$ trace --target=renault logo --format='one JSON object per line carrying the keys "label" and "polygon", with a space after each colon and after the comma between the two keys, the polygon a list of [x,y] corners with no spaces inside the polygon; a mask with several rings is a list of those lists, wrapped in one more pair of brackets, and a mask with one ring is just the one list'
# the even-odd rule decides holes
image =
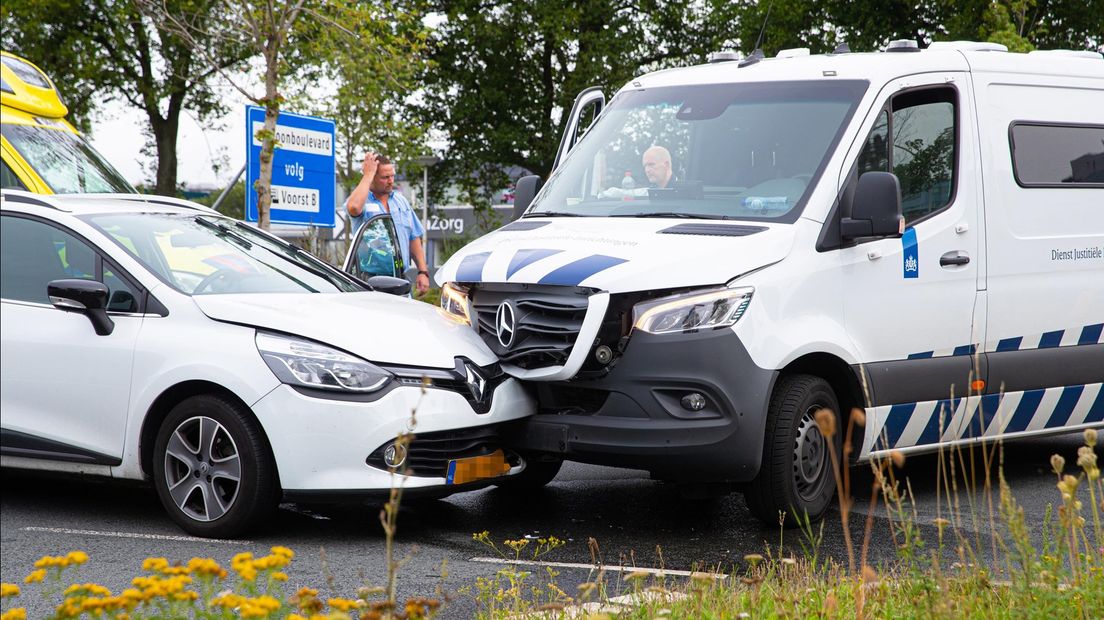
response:
{"label": "renault logo", "polygon": [[496,315],[496,332],[498,341],[504,348],[509,349],[514,342],[516,330],[516,323],[515,310],[510,301],[505,301],[499,305]]}
{"label": "renault logo", "polygon": [[475,367],[470,364],[465,364],[466,378],[467,385],[473,397],[477,401],[481,401],[483,396],[486,385],[486,380],[478,371]]}

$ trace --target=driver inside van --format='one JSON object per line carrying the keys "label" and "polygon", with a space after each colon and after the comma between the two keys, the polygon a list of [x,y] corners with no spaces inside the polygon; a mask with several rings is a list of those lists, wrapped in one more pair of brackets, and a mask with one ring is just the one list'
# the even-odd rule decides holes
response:
{"label": "driver inside van", "polygon": [[598,194],[598,198],[645,197],[649,196],[649,189],[661,189],[668,188],[676,179],[673,173],[672,157],[668,149],[659,145],[653,145],[644,151],[642,158],[642,166],[649,184],[636,187],[630,176],[625,177],[621,187],[614,186],[607,189]]}

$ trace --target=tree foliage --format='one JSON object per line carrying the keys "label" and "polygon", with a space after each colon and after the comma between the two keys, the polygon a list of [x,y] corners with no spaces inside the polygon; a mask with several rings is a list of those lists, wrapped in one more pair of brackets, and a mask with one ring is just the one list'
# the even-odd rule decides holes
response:
{"label": "tree foliage", "polygon": [[[211,46],[213,67],[197,57],[192,47],[171,31],[158,25],[142,14],[136,1],[124,0],[5,0],[0,11],[3,21],[2,46],[40,65],[56,84],[70,111],[70,118],[80,129],[88,131],[93,114],[105,103],[116,98],[143,112],[146,122],[141,128],[151,140],[157,159],[154,192],[173,196],[177,183],[177,137],[181,112],[187,109],[202,121],[217,117],[226,111],[210,79],[216,68],[230,68],[244,59],[241,46]],[[207,0],[164,0],[166,9],[200,25],[216,19],[215,3]]]}

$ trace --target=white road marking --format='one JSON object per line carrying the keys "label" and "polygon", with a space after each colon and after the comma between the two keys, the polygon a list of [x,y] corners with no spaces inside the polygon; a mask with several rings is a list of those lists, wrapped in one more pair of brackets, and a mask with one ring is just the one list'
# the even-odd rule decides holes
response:
{"label": "white road marking", "polygon": [[649,568],[626,566],[615,566],[609,565],[603,566],[584,563],[573,563],[523,560],[487,557],[473,557],[468,560],[474,562],[530,566],[545,566],[561,568],[571,568],[631,573],[640,572],[662,576],[706,577],[714,579],[725,579],[728,575],[708,572]]}
{"label": "white road marking", "polygon": [[242,545],[251,545],[253,541],[213,539],[187,536],[162,535],[120,532],[109,532],[89,530],[80,530],[64,528],[38,527],[22,527],[22,531],[91,536],[95,536],[152,540],[160,540]]}

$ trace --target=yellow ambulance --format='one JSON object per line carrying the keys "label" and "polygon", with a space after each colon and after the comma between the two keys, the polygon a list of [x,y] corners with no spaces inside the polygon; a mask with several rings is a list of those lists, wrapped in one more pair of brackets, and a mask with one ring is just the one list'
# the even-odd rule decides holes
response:
{"label": "yellow ambulance", "polygon": [[7,189],[20,189],[43,194],[82,193],[132,193],[137,192],[117,170],[89,145],[65,118],[67,110],[51,80],[36,66],[24,59],[7,52],[0,52],[0,113],[2,164],[0,168],[0,187]]}

